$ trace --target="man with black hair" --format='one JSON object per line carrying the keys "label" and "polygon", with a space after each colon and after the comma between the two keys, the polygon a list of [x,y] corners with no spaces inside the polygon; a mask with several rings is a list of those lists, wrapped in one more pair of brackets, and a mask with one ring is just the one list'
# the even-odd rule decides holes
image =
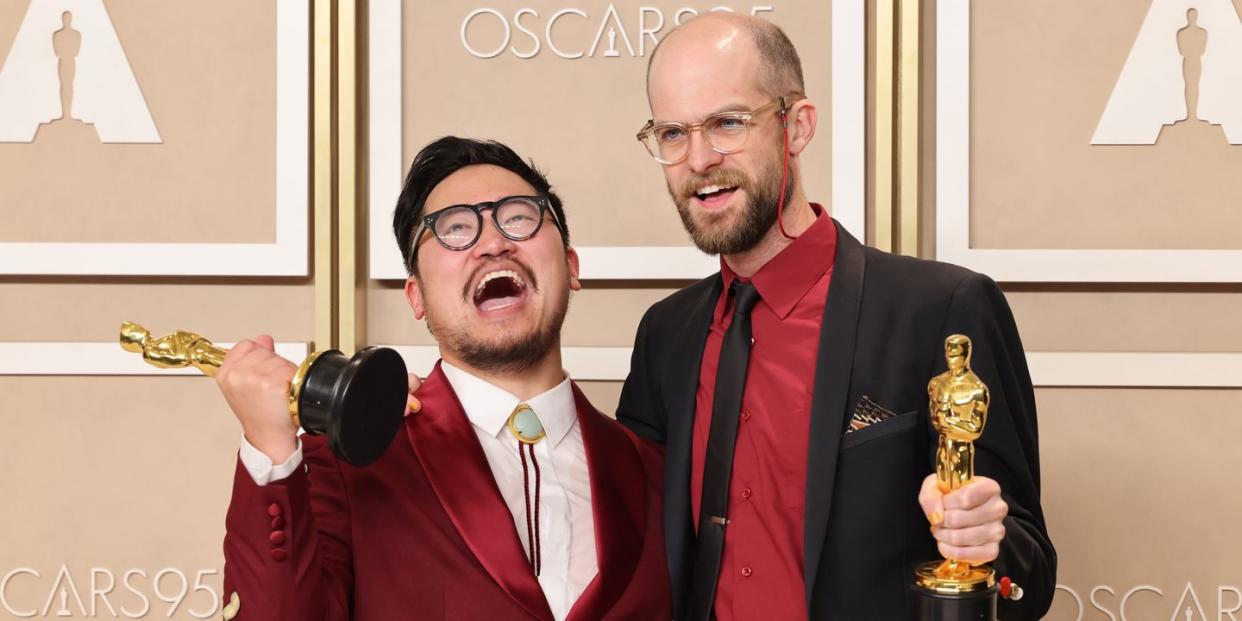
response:
{"label": "man with black hair", "polygon": [[270,336],[242,342],[230,351],[216,379],[245,432],[227,522],[225,587],[230,611],[246,619],[316,621],[415,619],[568,620],[670,619],[671,606],[661,527],[662,450],[595,410],[561,368],[560,331],[571,290],[578,290],[578,256],[571,246],[563,206],[545,177],[505,145],[447,136],[428,145],[416,156],[394,213],[394,231],[410,275],[404,288],[415,318],[426,320],[443,357],[415,393],[422,406],[407,417],[404,429],[379,462],[358,469],[335,459],[320,436],[298,438],[288,416],[285,392],[294,366],[273,354]]}

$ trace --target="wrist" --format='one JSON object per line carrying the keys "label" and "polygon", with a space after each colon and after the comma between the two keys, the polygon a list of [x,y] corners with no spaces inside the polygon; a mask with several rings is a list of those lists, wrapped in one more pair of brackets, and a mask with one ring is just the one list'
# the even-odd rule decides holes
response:
{"label": "wrist", "polygon": [[292,429],[286,433],[269,433],[261,434],[252,432],[248,430],[244,431],[245,438],[252,446],[270,459],[275,466],[286,462],[297,449],[297,434]]}

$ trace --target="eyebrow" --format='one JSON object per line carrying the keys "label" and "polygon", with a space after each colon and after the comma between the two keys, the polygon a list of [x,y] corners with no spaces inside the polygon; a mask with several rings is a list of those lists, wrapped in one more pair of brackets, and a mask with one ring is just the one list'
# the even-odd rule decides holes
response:
{"label": "eyebrow", "polygon": [[[735,102],[720,107],[702,117],[704,119],[719,114],[733,112],[749,112],[751,109],[744,104]],[[682,121],[655,120],[654,124],[677,123],[685,123]]]}

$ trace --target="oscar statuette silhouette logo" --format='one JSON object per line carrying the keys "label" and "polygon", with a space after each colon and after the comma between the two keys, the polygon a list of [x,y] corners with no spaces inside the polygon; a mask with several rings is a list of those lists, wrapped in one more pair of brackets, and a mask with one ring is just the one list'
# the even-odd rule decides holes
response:
{"label": "oscar statuette silhouette logo", "polygon": [[1178,43],[1179,51],[1184,58],[1183,71],[1185,86],[1185,97],[1187,109],[1187,121],[1199,121],[1198,110],[1200,87],[1200,82],[1202,75],[1202,58],[1206,52],[1207,38],[1207,31],[1198,25],[1198,11],[1190,8],[1187,12],[1187,25],[1178,32]]}
{"label": "oscar statuette silhouette logo", "polygon": [[36,140],[39,132],[85,129],[103,143],[162,143],[161,138],[124,50],[102,0],[32,0],[0,67],[0,142],[30,143]]}
{"label": "oscar statuette silhouette logo", "polygon": [[58,74],[60,90],[61,116],[58,120],[69,118],[72,109],[73,89],[74,78],[76,73],[76,60],[81,48],[81,33],[72,28],[72,13],[66,11],[62,16],[63,27],[53,34],[53,47],[58,60]]}
{"label": "oscar statuette silhouette logo", "polygon": [[1155,145],[1163,131],[1184,132],[1209,132],[1233,145],[1242,145],[1242,21],[1231,0],[1153,0],[1091,139],[1093,145]]}

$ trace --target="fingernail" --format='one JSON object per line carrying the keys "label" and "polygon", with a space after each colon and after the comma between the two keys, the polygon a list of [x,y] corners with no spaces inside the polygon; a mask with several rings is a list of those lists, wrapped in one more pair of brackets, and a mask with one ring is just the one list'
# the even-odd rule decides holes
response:
{"label": "fingernail", "polygon": [[412,413],[416,413],[420,411],[421,407],[421,403],[417,398],[411,397],[408,401],[408,407]]}
{"label": "fingernail", "polygon": [[939,526],[943,520],[943,515],[939,512],[934,512],[928,516],[928,519],[933,528],[934,527]]}

